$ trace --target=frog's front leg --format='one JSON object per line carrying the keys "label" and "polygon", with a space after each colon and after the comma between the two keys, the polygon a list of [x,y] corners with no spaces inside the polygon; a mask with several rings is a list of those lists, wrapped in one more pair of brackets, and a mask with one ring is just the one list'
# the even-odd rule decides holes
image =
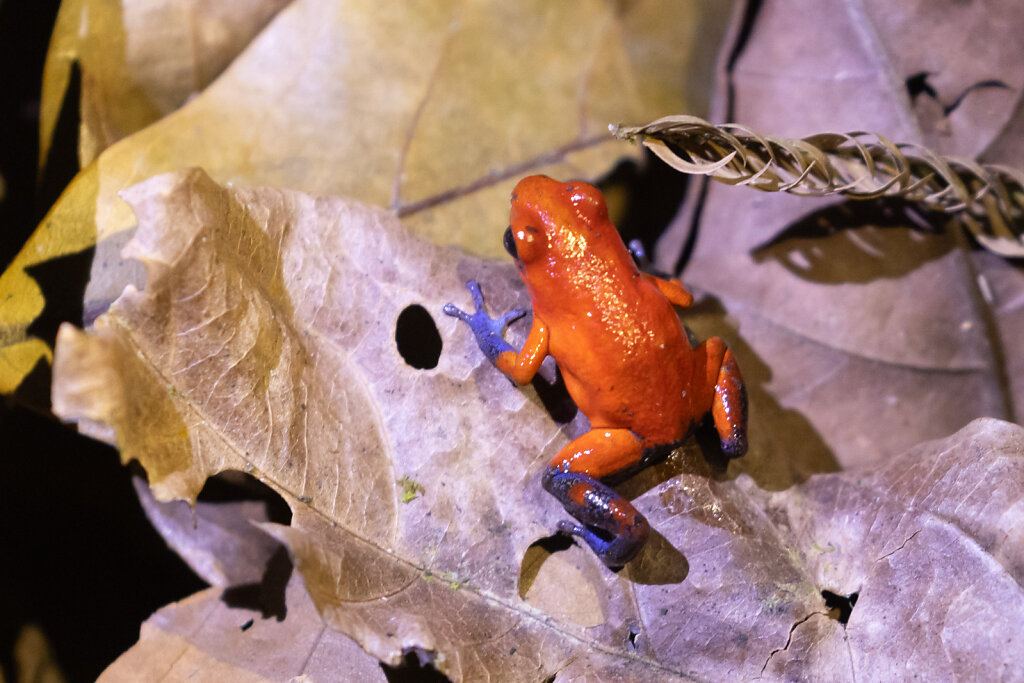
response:
{"label": "frog's front leg", "polygon": [[630,502],[600,480],[633,468],[641,461],[645,448],[640,439],[628,429],[595,429],[581,436],[562,449],[549,464],[543,476],[543,487],[561,502],[566,511],[582,524],[561,521],[559,531],[581,537],[608,567],[620,567],[634,558],[646,542],[650,529],[647,521]]}
{"label": "frog's front leg", "polygon": [[472,297],[475,307],[474,313],[470,314],[449,303],[442,308],[445,314],[459,319],[468,324],[475,336],[478,346],[487,358],[517,385],[524,385],[530,382],[536,374],[548,352],[548,328],[535,314],[531,330],[521,350],[517,352],[504,339],[503,334],[508,325],[524,316],[527,312],[522,309],[515,309],[497,318],[491,318],[486,312],[482,293],[477,282],[470,280],[465,284]]}

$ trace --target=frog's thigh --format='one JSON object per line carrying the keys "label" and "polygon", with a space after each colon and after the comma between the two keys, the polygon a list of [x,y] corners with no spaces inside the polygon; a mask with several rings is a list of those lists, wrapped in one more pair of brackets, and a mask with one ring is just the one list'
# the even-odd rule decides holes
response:
{"label": "frog's thigh", "polygon": [[614,428],[591,430],[573,441],[561,450],[549,463],[549,467],[558,471],[584,473],[596,479],[601,479],[621,472],[634,466],[641,460],[644,450],[644,445],[636,435],[628,429]]}

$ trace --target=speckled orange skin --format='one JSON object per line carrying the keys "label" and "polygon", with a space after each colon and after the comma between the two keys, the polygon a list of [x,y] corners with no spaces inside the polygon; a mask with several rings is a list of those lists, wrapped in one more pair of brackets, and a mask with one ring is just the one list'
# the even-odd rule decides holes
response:
{"label": "speckled orange skin", "polygon": [[[548,329],[548,351],[557,361],[569,392],[594,429],[623,428],[641,436],[648,446],[680,441],[692,421],[707,412],[714,387],[706,382],[703,359],[693,351],[671,301],[659,289],[655,279],[641,273],[608,217],[603,197],[597,189],[583,183],[560,183],[543,176],[531,176],[519,182],[512,196],[511,227],[519,257],[517,266],[531,298],[535,328],[540,325]],[[679,305],[689,305],[693,298],[677,283],[659,282],[674,290]]]}
{"label": "speckled orange skin", "polygon": [[[523,178],[513,191],[510,224],[504,239],[530,295],[533,311],[533,327],[519,353],[504,344],[496,349],[492,338],[489,354],[497,367],[520,386],[531,381],[547,354],[555,357],[571,397],[591,422],[591,430],[568,445],[549,463],[543,484],[582,525],[562,523],[561,530],[582,537],[608,566],[620,566],[639,553],[650,531],[646,521],[634,507],[599,480],[636,470],[681,442],[699,421],[710,412],[726,455],[739,458],[746,450],[746,395],[736,361],[721,339],[713,338],[693,349],[672,304],[689,307],[693,298],[677,280],[665,280],[640,272],[609,218],[602,193],[589,184],[559,182],[545,176]],[[483,350],[482,331],[461,312],[457,313],[474,328]]]}

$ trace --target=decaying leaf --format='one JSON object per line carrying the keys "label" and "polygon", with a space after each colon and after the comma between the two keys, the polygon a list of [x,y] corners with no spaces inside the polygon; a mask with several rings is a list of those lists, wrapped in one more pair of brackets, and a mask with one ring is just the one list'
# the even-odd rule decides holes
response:
{"label": "decaying leaf", "polygon": [[[710,60],[723,28],[729,4],[713,0],[556,3],[473,0],[461,3],[383,4],[369,0],[297,0],[286,6],[213,83],[175,112],[110,146],[76,177],[0,280],[0,392],[14,389],[47,347],[27,335],[27,328],[43,309],[43,296],[25,268],[98,243],[85,304],[85,319],[92,321],[138,274],[117,257],[136,221],[117,192],[155,174],[200,165],[217,180],[293,188],[308,192],[352,197],[397,212],[415,232],[441,244],[458,244],[481,253],[500,254],[500,241],[480,238],[506,221],[505,199],[519,176],[529,172],[592,178],[608,170],[618,158],[636,152],[609,137],[606,124],[613,120],[644,120],[668,111],[704,109]],[[109,8],[101,14],[115,35],[124,34],[126,17]],[[113,66],[100,68],[104,83],[132,84]],[[135,100],[126,106],[126,131],[140,124]],[[143,20],[140,35],[125,36],[127,43],[145,39],[149,24]]]}
{"label": "decaying leaf", "polygon": [[265,533],[258,531],[256,525],[269,521],[265,503],[255,501],[211,503],[201,502],[191,505],[184,501],[158,502],[143,479],[135,478],[133,484],[147,517],[163,538],[197,575],[212,586],[223,588],[260,584],[281,546]]}
{"label": "decaying leaf", "polygon": [[[796,419],[798,429],[782,430],[762,421],[751,441],[802,453],[813,442],[845,467],[886,459],[923,440],[941,437],[982,415],[1016,419],[1010,380],[999,358],[1018,354],[1002,349],[990,309],[980,293],[973,257],[959,232],[929,221],[910,204],[862,203],[768,194],[711,183],[693,192],[701,208],[679,216],[655,252],[660,266],[672,270],[688,239],[694,241],[682,279],[715,296],[726,318],[725,338],[741,347],[740,364],[762,374],[755,382],[776,407],[767,418],[781,412]],[[987,155],[986,149],[1020,125],[1024,70],[1015,36],[1024,26],[1013,2],[996,2],[985,8],[951,2],[919,4],[849,3],[839,11],[809,0],[768,0],[737,14],[751,30],[730,32],[734,42],[724,47],[711,119],[737,121],[753,129],[795,139],[822,131],[876,130],[890,139],[923,144],[943,154],[969,158]],[[968,25],[993,38],[984,51],[966,48]],[[1004,155],[989,161],[1024,168],[1024,156],[1014,162]],[[924,78],[934,91],[916,91],[914,78]],[[974,87],[995,78],[1007,87]]]}
{"label": "decaying leaf", "polygon": [[115,141],[143,128],[181,106],[188,97],[203,90],[289,0],[133,1],[112,3],[89,0],[63,0],[58,13],[44,69],[40,117],[40,167],[44,166],[75,63],[81,71],[81,103],[68,103],[80,107],[79,161],[84,168]]}
{"label": "decaying leaf", "polygon": [[[101,676],[100,681],[179,680],[191,679],[245,681],[328,680],[385,681],[379,662],[365,654],[352,640],[324,625],[298,574],[291,574],[286,560],[283,572],[270,576],[275,563],[266,551],[279,545],[254,525],[267,517],[259,503],[200,503],[194,511],[185,502],[157,503],[143,484],[136,486],[148,516],[171,544],[212,587],[158,611],[142,624],[139,642],[111,664]],[[272,609],[247,597],[272,594]]]}
{"label": "decaying leaf", "polygon": [[223,602],[220,588],[210,588],[161,609],[143,623],[139,642],[114,661],[98,679],[104,683],[133,683],[140,680],[228,680],[248,683],[262,681],[312,681],[341,679],[382,682],[386,680],[377,660],[368,656],[349,638],[326,627],[304,589],[300,578],[295,575],[287,591],[288,617],[283,621],[262,618],[257,610],[229,607]]}
{"label": "decaying leaf", "polygon": [[[407,650],[422,652],[454,680],[592,677],[629,680],[793,678],[841,680],[910,675],[1021,677],[1019,620],[1024,617],[1021,487],[1024,483],[1024,429],[995,420],[977,421],[945,441],[923,444],[870,470],[820,474],[791,489],[770,493],[785,482],[756,479],[773,462],[785,471],[785,451],[763,452],[756,476],[714,477],[691,448],[633,479],[626,489],[657,532],[638,560],[619,573],[610,572],[588,551],[573,547],[546,560],[534,550],[565,514],[538,486],[540,466],[581,427],[579,418],[559,428],[535,389],[516,389],[484,362],[469,334],[439,312],[444,302],[466,298],[461,281],[476,276],[496,312],[526,303],[512,266],[488,262],[414,238],[387,212],[353,202],[270,189],[221,188],[201,171],[156,177],[126,193],[140,226],[126,250],[148,269],[145,290],[128,289],[87,334],[63,328],[55,357],[54,410],[66,419],[84,418],[112,424],[121,453],[144,464],[157,497],[193,499],[206,476],[228,468],[250,472],[279,492],[293,509],[291,525],[263,524],[262,528],[286,544],[323,619],[382,661],[397,663]],[[435,369],[408,366],[397,347],[394,324],[404,309],[417,304],[434,316],[444,344]],[[833,618],[823,591],[858,598],[845,623]],[[402,505],[404,476],[422,485],[422,495]]]}

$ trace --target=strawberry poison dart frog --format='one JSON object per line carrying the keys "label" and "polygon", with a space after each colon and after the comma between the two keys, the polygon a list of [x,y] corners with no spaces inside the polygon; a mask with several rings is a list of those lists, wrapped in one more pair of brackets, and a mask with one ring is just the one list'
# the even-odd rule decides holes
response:
{"label": "strawberry poison dart frog", "polygon": [[608,217],[604,198],[597,188],[581,182],[560,182],[540,174],[522,179],[512,193],[510,223],[503,239],[531,298],[533,325],[521,350],[515,351],[503,338],[505,327],[526,313],[517,309],[495,319],[488,317],[478,283],[466,283],[477,309],[471,315],[447,303],[443,312],[467,323],[486,357],[518,386],[531,382],[547,354],[555,358],[569,393],[589,421],[592,429],[562,448],[543,473],[543,485],[579,523],[561,521],[558,531],[582,538],[608,567],[620,567],[635,557],[649,536],[649,522],[627,501],[605,482],[620,479],[668,455],[709,412],[726,457],[740,457],[746,452],[747,396],[735,358],[720,338],[714,337],[693,348],[672,304],[688,307],[694,298],[677,279],[666,280],[640,271]]}

